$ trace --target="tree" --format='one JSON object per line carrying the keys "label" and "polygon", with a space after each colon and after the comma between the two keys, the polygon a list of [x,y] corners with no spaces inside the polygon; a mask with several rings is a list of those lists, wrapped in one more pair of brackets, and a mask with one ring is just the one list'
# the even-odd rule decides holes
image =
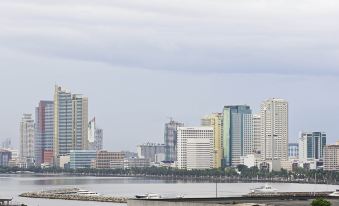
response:
{"label": "tree", "polygon": [[318,198],[314,200],[313,200],[311,204],[311,206],[331,206],[331,203],[327,200],[323,198]]}

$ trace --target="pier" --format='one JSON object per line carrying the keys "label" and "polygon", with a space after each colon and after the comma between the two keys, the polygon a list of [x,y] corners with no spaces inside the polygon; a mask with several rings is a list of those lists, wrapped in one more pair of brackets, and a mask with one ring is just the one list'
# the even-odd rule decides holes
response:
{"label": "pier", "polygon": [[23,193],[18,196],[22,197],[33,198],[56,199],[67,200],[88,201],[102,202],[123,203],[127,203],[127,197],[117,197],[98,195],[84,195],[78,194],[76,193],[80,190],[77,188],[71,188],[73,189],[68,189],[50,190],[38,192],[31,192]]}

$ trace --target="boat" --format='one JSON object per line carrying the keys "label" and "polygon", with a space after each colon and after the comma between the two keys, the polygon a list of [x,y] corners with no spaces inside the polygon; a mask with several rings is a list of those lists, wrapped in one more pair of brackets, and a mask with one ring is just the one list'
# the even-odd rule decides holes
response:
{"label": "boat", "polygon": [[339,197],[339,189],[335,190],[337,191],[331,193],[331,194],[328,195],[330,196]]}
{"label": "boat", "polygon": [[134,196],[139,199],[160,199],[162,198],[161,195],[153,193],[148,193],[150,194],[138,195]]}
{"label": "boat", "polygon": [[276,193],[278,190],[267,184],[264,184],[266,185],[256,188],[255,188],[250,191],[253,193]]}
{"label": "boat", "polygon": [[81,195],[95,196],[99,195],[99,194],[95,192],[91,192],[87,190],[78,190],[76,194]]}

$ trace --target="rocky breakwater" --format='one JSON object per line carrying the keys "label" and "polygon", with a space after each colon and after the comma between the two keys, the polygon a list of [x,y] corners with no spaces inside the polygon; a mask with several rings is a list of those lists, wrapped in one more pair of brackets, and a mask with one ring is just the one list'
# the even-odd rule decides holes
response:
{"label": "rocky breakwater", "polygon": [[77,188],[74,188],[70,189],[66,189],[52,190],[36,192],[31,192],[23,193],[18,196],[22,197],[33,198],[55,199],[69,200],[86,201],[106,202],[119,203],[127,203],[127,197],[118,197],[106,196],[95,194],[82,194],[78,191],[82,191],[81,190]]}

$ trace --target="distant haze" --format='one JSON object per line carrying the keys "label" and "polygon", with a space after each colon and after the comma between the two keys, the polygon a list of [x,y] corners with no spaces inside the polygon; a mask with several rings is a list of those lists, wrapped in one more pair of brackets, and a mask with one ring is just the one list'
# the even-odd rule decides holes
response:
{"label": "distant haze", "polygon": [[19,123],[22,113],[32,113],[39,100],[52,100],[54,85],[59,84],[76,93],[81,93],[88,96],[90,117],[95,116],[99,127],[104,128],[104,148],[111,150],[134,150],[137,144],[149,141],[162,143],[164,124],[171,117],[190,126],[199,125],[201,116],[214,112],[221,112],[224,105],[231,104],[248,104],[256,113],[263,100],[272,97],[284,98],[289,101],[289,113],[290,121],[289,140],[295,141],[299,131],[318,130],[327,132],[329,144],[339,138],[339,99],[338,95],[339,81],[339,2],[335,0],[322,1],[316,0],[172,0],[61,0],[57,1],[35,0],[2,0],[0,4],[0,68],[1,108],[0,141],[10,136],[17,147],[19,136]]}

